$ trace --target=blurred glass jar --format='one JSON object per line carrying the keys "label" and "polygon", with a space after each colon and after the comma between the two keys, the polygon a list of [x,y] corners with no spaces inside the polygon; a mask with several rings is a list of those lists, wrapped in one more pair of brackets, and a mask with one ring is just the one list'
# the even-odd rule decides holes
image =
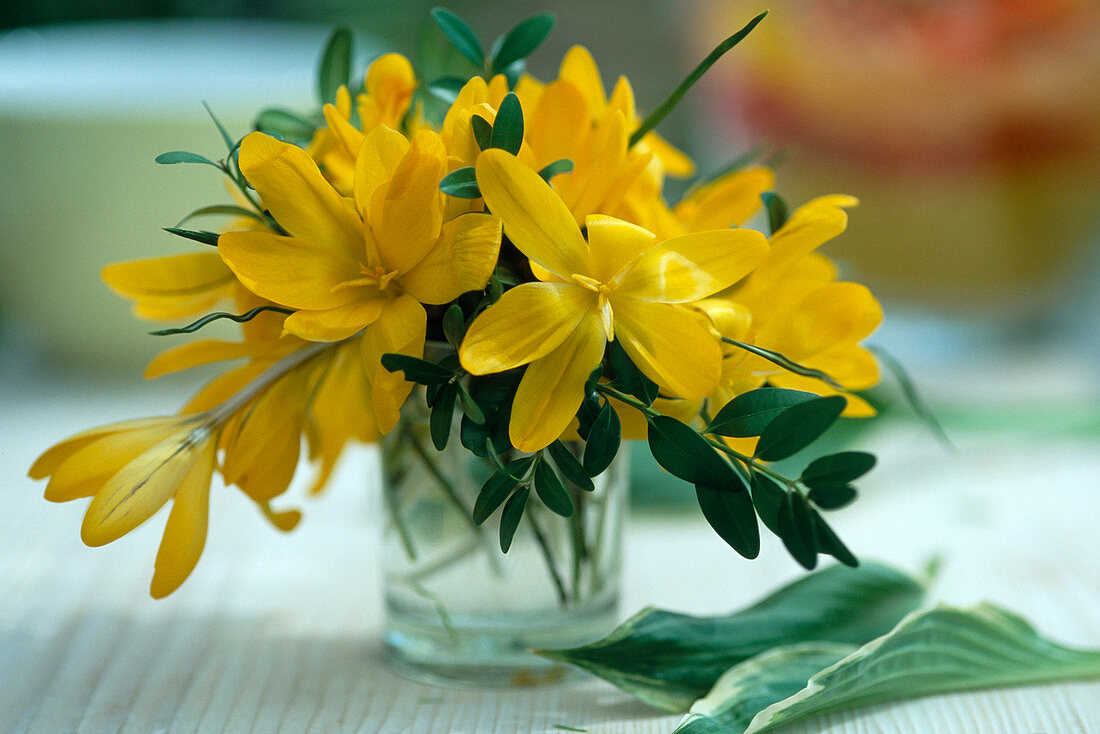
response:
{"label": "blurred glass jar", "polygon": [[[777,0],[763,23],[708,80],[711,110],[737,138],[794,149],[779,171],[780,188],[795,204],[828,190],[854,194],[863,201],[846,236],[829,245],[829,254],[850,262],[853,273],[883,297],[957,315],[985,318],[1034,316],[1057,304],[1059,287],[1094,232],[1100,210],[1100,5],[1070,0]],[[713,29],[737,27],[743,12],[715,2],[700,13],[698,37],[702,48],[712,41]]]}

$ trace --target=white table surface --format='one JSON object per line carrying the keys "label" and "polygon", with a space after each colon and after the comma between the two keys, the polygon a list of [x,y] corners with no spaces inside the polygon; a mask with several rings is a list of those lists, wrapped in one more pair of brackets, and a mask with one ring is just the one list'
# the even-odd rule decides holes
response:
{"label": "white table surface", "polygon": [[[377,503],[368,490],[375,457],[369,449],[350,455],[325,497],[304,501],[305,519],[292,535],[277,534],[236,490],[214,491],[206,552],[191,580],[167,600],[153,601],[146,593],[164,514],[110,547],[86,549],[78,537],[84,502],[53,505],[42,500],[43,485],[25,478],[25,469],[40,451],[70,433],[108,421],[174,409],[182,387],[95,385],[12,373],[0,382],[0,461],[3,504],[0,513],[0,732],[496,732],[558,732],[557,724],[602,734],[671,732],[680,717],[658,713],[601,681],[583,676],[571,683],[534,689],[452,690],[412,683],[389,671],[381,652]],[[1092,429],[1019,431],[1005,402],[984,397],[982,404],[1009,417],[954,433],[959,453],[951,457],[919,425],[888,426],[871,441],[881,460],[857,504],[832,516],[837,531],[857,553],[916,572],[934,554],[945,562],[932,596],[960,605],[990,599],[1020,612],[1055,640],[1100,648],[1100,571],[1097,520],[1100,516],[1100,442],[1089,412],[1098,395],[1087,379],[1061,398],[1068,411],[1084,415]],[[753,563],[737,557],[693,514],[634,513],[627,529],[623,617],[649,604],[700,614],[727,612],[801,573],[773,538]],[[776,730],[791,734],[1074,734],[1100,731],[1100,681],[937,696],[832,715]]]}

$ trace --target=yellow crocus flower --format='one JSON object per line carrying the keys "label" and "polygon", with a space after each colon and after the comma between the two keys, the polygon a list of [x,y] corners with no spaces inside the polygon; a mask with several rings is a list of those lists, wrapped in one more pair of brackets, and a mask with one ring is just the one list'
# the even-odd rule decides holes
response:
{"label": "yellow crocus flower", "polygon": [[679,305],[701,299],[744,277],[767,253],[766,239],[756,231],[728,229],[702,232],[662,241],[637,226],[607,216],[593,215],[586,218],[587,242],[565,204],[535,172],[504,151],[490,149],[477,161],[477,180],[488,207],[503,219],[505,231],[514,245],[530,259],[540,282],[524,283],[508,291],[472,323],[458,353],[465,369],[478,376],[528,364],[515,396],[509,429],[512,445],[525,452],[544,448],[567,429],[583,398],[583,383],[602,359],[607,341],[618,338],[633,362],[671,397],[702,398],[714,390],[719,378],[722,351],[701,315]]}

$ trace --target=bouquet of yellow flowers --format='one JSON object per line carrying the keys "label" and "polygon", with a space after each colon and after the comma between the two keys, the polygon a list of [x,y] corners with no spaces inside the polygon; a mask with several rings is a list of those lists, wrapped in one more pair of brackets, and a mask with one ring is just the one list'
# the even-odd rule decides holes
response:
{"label": "bouquet of yellow flowers", "polygon": [[[485,52],[468,24],[438,8],[432,16],[461,57],[460,73],[422,83],[405,57],[390,52],[371,63],[362,82],[352,82],[352,34],[334,32],[321,60],[319,114],[267,109],[239,142],[220,126],[227,152],[219,161],[189,152],[165,153],[158,162],[207,165],[225,174],[236,203],[199,208],[192,216],[229,215],[234,222],[222,232],[170,227],[198,248],[185,254],[109,265],[102,278],[146,319],[202,318],[158,333],[191,333],[220,318],[240,322],[240,341],[204,339],[168,348],[148,365],[147,378],[219,361],[232,364],[174,415],[121,422],[76,434],[46,451],[29,470],[33,478],[50,478],[44,496],[57,502],[91,498],[80,535],[90,547],[116,541],[172,501],[150,588],[154,598],[172,593],[192,572],[204,547],[212,474],[243,491],[278,529],[293,529],[300,513],[272,508],[298,470],[303,445],[317,470],[312,489],[321,491],[348,442],[377,442],[418,412],[426,418],[428,446],[411,430],[399,439],[426,456],[456,448],[475,458],[485,471],[467,520],[475,529],[494,516],[500,548],[506,552],[525,517],[579,517],[582,503],[628,439],[644,440],[660,466],[694,487],[703,516],[732,549],[751,559],[760,551],[759,518],[808,569],[822,552],[853,566],[857,561],[820,516],[856,497],[851,483],[872,468],[874,456],[853,450],[820,457],[792,476],[773,465],[813,443],[840,416],[870,416],[873,408],[855,393],[878,381],[877,361],[860,343],[881,322],[881,308],[865,286],[838,280],[837,268],[816,249],[845,230],[851,196],[825,195],[790,211],[773,189],[775,173],[750,155],[696,181],[674,206],[661,195],[666,176],[696,177],[696,164],[652,130],[709,66],[753,29],[761,15],[715,50],[657,111],[639,114],[630,83],[621,77],[608,96],[590,52],[575,46],[563,58],[557,78],[544,82],[524,73],[524,62],[554,25],[550,14],[528,17]],[[233,310],[210,312],[226,301]]]}

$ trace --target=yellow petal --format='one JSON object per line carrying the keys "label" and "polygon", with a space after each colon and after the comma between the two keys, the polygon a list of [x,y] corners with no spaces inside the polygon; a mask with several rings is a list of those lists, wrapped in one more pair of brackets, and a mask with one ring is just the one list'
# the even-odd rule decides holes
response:
{"label": "yellow petal", "polygon": [[398,127],[408,108],[416,86],[415,75],[411,64],[404,56],[394,53],[388,53],[380,57],[371,64],[365,77],[366,99],[360,99],[360,112],[365,131],[377,125],[384,125],[394,128]]}
{"label": "yellow petal", "polygon": [[562,158],[573,158],[581,135],[587,132],[590,124],[590,113],[583,95],[572,82],[560,80],[549,84],[543,90],[538,104],[525,127],[525,140],[536,154],[541,165],[545,165]]}
{"label": "yellow petal", "polygon": [[420,262],[439,237],[442,220],[444,194],[439,190],[439,182],[447,172],[447,153],[438,134],[429,130],[421,130],[415,136],[409,150],[398,165],[384,190],[386,195],[380,199],[378,191],[373,197],[370,224],[382,260],[387,270],[406,272]]}
{"label": "yellow petal", "polygon": [[[350,123],[347,116],[343,114],[333,104],[325,104],[322,111],[329,129],[345,153],[353,157],[357,154],[364,137],[363,133]],[[345,94],[347,88],[341,87]]]}
{"label": "yellow petal", "polygon": [[224,260],[245,286],[258,295],[276,303],[294,308],[325,309],[345,304],[356,298],[353,289],[337,288],[341,283],[361,277],[358,262],[326,246],[300,239],[259,232],[231,232],[220,236],[219,251]]}
{"label": "yellow petal", "polygon": [[195,421],[188,421],[178,426],[168,437],[152,446],[128,462],[104,484],[94,497],[85,515],[80,535],[87,546],[99,546],[113,541],[134,529],[161,508],[174,493],[191,470],[204,442],[211,440],[207,428]]}
{"label": "yellow petal", "polygon": [[55,472],[59,466],[77,451],[92,442],[111,434],[143,430],[147,428],[153,428],[176,422],[175,417],[156,417],[118,422],[98,427],[77,433],[52,446],[37,458],[28,471],[28,476],[33,479],[42,479]]}
{"label": "yellow petal", "polygon": [[606,105],[606,93],[596,63],[588,50],[581,46],[574,46],[565,55],[559,70],[559,78],[568,80],[574,84],[585,97],[588,109],[594,114],[601,112]]}
{"label": "yellow petal", "polygon": [[137,316],[153,319],[171,319],[185,317],[208,310],[221,298],[231,296],[236,278],[222,261],[216,250],[209,251],[111,264],[102,269],[101,276],[107,285],[121,295],[134,301],[134,312]]}
{"label": "yellow petal", "polygon": [[419,357],[423,355],[426,330],[427,316],[422,305],[412,297],[406,294],[387,303],[376,322],[365,330],[361,343],[364,366],[371,385],[371,405],[379,432],[386,435],[400,418],[400,408],[412,390],[412,384],[405,380],[401,372],[390,372],[381,365],[381,355],[387,353],[399,353]]}
{"label": "yellow petal", "polygon": [[588,248],[570,211],[544,180],[534,171],[506,152],[498,149],[489,149],[479,156],[476,166],[478,184],[489,209],[503,220],[505,233],[517,248],[533,261],[564,279],[568,279],[572,273],[588,273]]}
{"label": "yellow petal", "polygon": [[525,283],[505,292],[499,300],[476,318],[468,329],[459,352],[462,366],[472,374],[480,375],[498,372],[522,365],[545,356],[562,344],[584,317],[595,314],[597,294],[575,285],[550,283]]}
{"label": "yellow petal", "polygon": [[762,276],[778,277],[793,263],[811,252],[825,242],[837,236],[846,229],[848,216],[842,207],[854,206],[859,202],[851,196],[829,195],[811,201],[795,210],[787,221],[770,239],[771,249],[768,257],[762,265]]}
{"label": "yellow petal", "polygon": [[[655,132],[650,132],[643,137],[641,142],[655,154],[667,174],[674,177],[683,178],[692,176],[695,171],[695,165],[691,158],[665,140]],[[728,226],[729,222],[724,225],[717,226]]]}
{"label": "yellow petal", "polygon": [[524,452],[535,452],[553,442],[568,428],[584,397],[584,383],[603,357],[606,341],[598,318],[589,317],[582,320],[568,337],[557,348],[529,365],[518,387],[513,404],[509,427],[510,440],[517,449]]}
{"label": "yellow petal", "polygon": [[752,324],[752,312],[742,304],[723,298],[707,298],[691,304],[692,308],[700,311],[708,317],[715,331],[718,335],[737,340],[743,340],[747,335]]}
{"label": "yellow petal", "polygon": [[392,177],[398,165],[409,150],[410,146],[408,139],[400,133],[388,127],[380,126],[371,130],[365,135],[356,157],[354,191],[355,204],[363,220],[369,220],[371,203],[378,188]]}
{"label": "yellow petal", "polygon": [[496,216],[478,213],[468,213],[446,223],[439,241],[415,267],[401,278],[401,285],[420,302],[428,304],[443,304],[453,300],[463,293],[484,288],[496,264],[501,240],[501,220]]}
{"label": "yellow petal", "polygon": [[655,236],[650,232],[634,224],[612,217],[601,215],[589,215],[585,218],[592,266],[591,276],[602,282],[608,283],[626,266],[634,261],[643,253],[651,249],[655,243]]}
{"label": "yellow petal", "polygon": [[310,341],[338,341],[353,335],[376,320],[385,305],[391,299],[382,296],[378,297],[362,297],[336,308],[315,311],[300,310],[287,317],[284,326],[286,332]]}
{"label": "yellow petal", "polygon": [[243,342],[230,342],[221,340],[205,339],[183,344],[160,353],[152,359],[144,371],[143,376],[150,379],[193,367],[219,361],[239,359],[250,356],[257,350],[255,345]]}
{"label": "yellow petal", "polygon": [[619,293],[632,298],[669,303],[685,303],[701,299],[723,289],[744,277],[763,260],[768,251],[767,241],[761,233],[746,229],[724,229],[694,233],[673,238],[660,243],[644,254],[622,275]]}
{"label": "yellow petal", "polygon": [[363,247],[362,224],[351,202],[336,191],[323,177],[316,164],[304,150],[259,132],[254,132],[245,137],[241,144],[239,161],[242,173],[260,195],[264,205],[284,229],[292,235],[324,246],[348,259],[357,258]]}
{"label": "yellow petal", "polygon": [[702,315],[679,306],[628,299],[621,299],[614,302],[616,336],[635,365],[645,374],[660,385],[665,393],[673,397],[693,399],[706,397],[714,391],[720,376],[722,356],[718,341],[710,334],[706,318]]}
{"label": "yellow petal", "polygon": [[175,494],[173,504],[155,560],[155,569],[149,592],[153,598],[163,598],[177,589],[190,574],[200,558],[207,534],[210,478],[215,462],[216,442],[210,441],[203,446],[192,467]]}
{"label": "yellow petal", "polygon": [[741,225],[763,205],[759,194],[774,188],[775,176],[771,169],[761,166],[755,166],[731,173],[701,187],[693,192],[676,206],[674,211],[678,219],[691,231],[714,229]]}
{"label": "yellow petal", "polygon": [[228,400],[235,395],[273,363],[274,359],[250,360],[244,365],[223,374],[208,383],[186,403],[180,412],[184,414],[191,414],[203,412],[214,408]]}
{"label": "yellow petal", "polygon": [[628,135],[625,118],[620,111],[616,110],[595,128],[585,149],[575,162],[577,166],[573,173],[563,178],[559,187],[561,198],[575,217],[582,218],[588,214],[602,211],[610,192],[615,186],[618,173],[622,170],[627,157]]}

